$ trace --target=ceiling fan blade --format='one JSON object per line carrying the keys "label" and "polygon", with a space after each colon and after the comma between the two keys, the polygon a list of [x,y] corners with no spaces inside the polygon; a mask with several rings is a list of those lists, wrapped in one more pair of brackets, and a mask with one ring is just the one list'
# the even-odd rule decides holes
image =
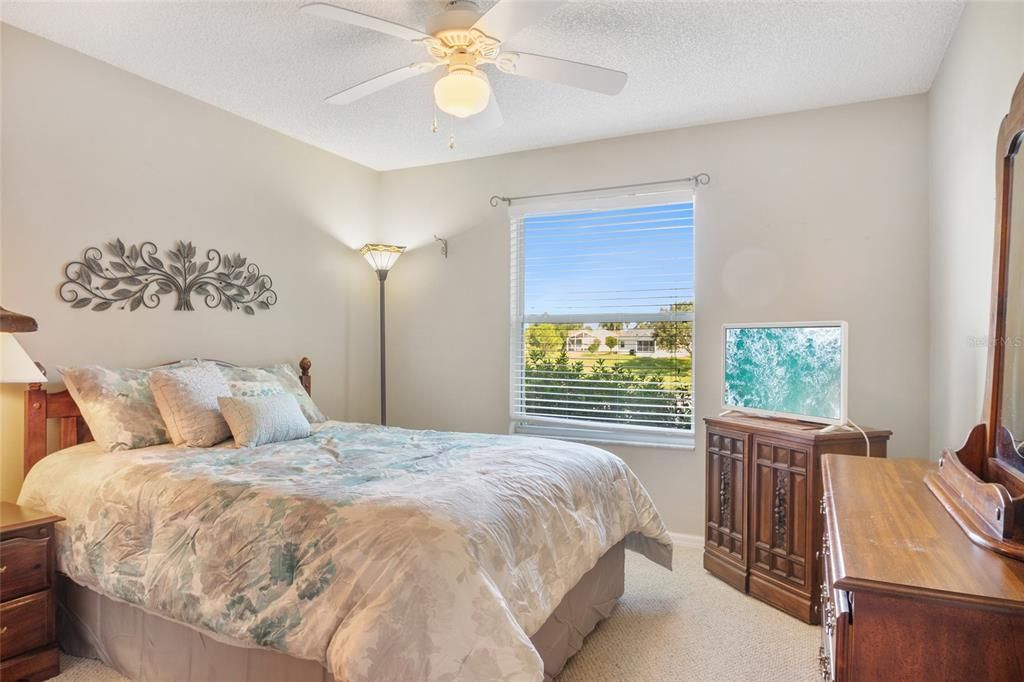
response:
{"label": "ceiling fan blade", "polygon": [[564,0],[500,0],[472,26],[489,36],[503,41],[507,40],[516,33],[530,25],[538,22],[563,5],[568,3]]}
{"label": "ceiling fan blade", "polygon": [[351,87],[327,98],[325,102],[337,105],[345,105],[408,79],[429,72],[441,63],[421,63],[405,66],[375,77]]}
{"label": "ceiling fan blade", "polygon": [[324,3],[311,3],[302,6],[301,11],[307,14],[373,30],[410,41],[418,41],[431,37],[421,31],[399,24],[351,10]]}
{"label": "ceiling fan blade", "polygon": [[497,68],[506,73],[560,83],[609,95],[618,95],[626,84],[628,77],[626,73],[601,67],[536,54],[507,52],[500,55],[496,63]]}

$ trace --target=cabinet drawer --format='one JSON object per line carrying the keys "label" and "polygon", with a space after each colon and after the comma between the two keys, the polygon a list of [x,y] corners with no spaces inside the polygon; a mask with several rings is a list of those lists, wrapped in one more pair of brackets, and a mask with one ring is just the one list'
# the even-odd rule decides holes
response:
{"label": "cabinet drawer", "polygon": [[26,538],[14,538],[0,542],[0,601],[5,601],[46,589],[49,585],[50,578],[49,561],[49,538],[32,539]]}
{"label": "cabinet drawer", "polygon": [[0,605],[0,651],[5,659],[48,644],[53,640],[54,630],[53,624],[50,592],[46,591],[17,599]]}

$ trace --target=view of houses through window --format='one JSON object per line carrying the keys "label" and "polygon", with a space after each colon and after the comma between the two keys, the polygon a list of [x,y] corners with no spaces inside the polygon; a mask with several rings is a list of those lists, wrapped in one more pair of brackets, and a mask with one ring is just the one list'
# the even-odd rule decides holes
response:
{"label": "view of houses through window", "polygon": [[518,432],[544,432],[558,422],[569,422],[571,428],[614,429],[618,427],[692,431],[693,269],[693,202],[655,203],[605,210],[569,211],[527,215],[513,223],[513,306],[518,332],[513,340],[512,411]]}

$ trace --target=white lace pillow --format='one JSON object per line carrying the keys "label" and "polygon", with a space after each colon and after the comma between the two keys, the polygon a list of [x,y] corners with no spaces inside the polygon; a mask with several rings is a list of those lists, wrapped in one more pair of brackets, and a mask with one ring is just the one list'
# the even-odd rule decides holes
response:
{"label": "white lace pillow", "polygon": [[255,398],[221,397],[218,401],[221,412],[229,426],[237,447],[254,447],[264,444],[308,437],[310,433],[310,423],[304,415],[295,396],[287,392],[282,392],[273,395]]}
{"label": "white lace pillow", "polygon": [[230,430],[219,409],[218,398],[232,395],[228,383],[216,367],[209,365],[167,370],[154,370],[150,372],[149,383],[157,405],[173,444],[193,447],[209,447],[230,438]]}

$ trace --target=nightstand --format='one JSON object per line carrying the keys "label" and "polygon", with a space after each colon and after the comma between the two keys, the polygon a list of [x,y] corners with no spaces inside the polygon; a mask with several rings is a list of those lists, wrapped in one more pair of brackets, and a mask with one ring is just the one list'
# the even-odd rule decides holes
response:
{"label": "nightstand", "polygon": [[37,682],[59,674],[59,655],[56,639],[55,616],[55,565],[54,526],[62,517],[0,501],[0,677],[6,682]]}

